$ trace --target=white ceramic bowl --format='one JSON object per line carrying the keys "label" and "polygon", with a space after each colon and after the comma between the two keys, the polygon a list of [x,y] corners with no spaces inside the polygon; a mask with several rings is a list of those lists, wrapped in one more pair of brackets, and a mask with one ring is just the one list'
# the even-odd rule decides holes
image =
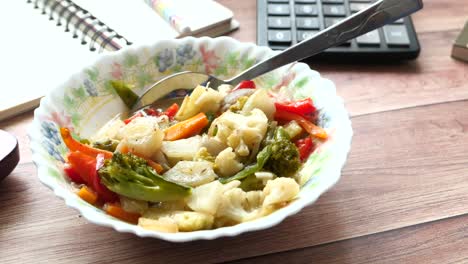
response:
{"label": "white ceramic bowl", "polygon": [[77,210],[89,221],[99,225],[111,227],[120,232],[129,232],[141,237],[153,237],[175,242],[181,242],[202,239],[213,239],[224,236],[234,236],[245,232],[269,228],[279,223],[286,217],[296,213],[306,206],[312,204],[323,193],[337,182],[349,151],[352,137],[351,123],[341,98],[337,96],[334,84],[330,81],[321,77],[318,72],[311,70],[306,64],[300,63],[289,65],[255,79],[257,86],[279,92],[284,96],[297,99],[311,97],[320,112],[320,124],[329,132],[330,138],[310,156],[300,173],[302,187],[298,199],[287,206],[263,218],[229,227],[211,230],[171,234],[146,230],[138,226],[119,221],[80,199],[72,190],[69,180],[63,175],[62,168],[67,150],[60,138],[58,131],[59,126],[72,128],[74,135],[85,138],[95,132],[99,127],[116,114],[125,110],[124,104],[107,84],[107,80],[120,79],[134,84],[140,94],[146,86],[172,73],[187,70],[210,73],[222,78],[227,78],[274,54],[273,50],[248,43],[242,43],[227,37],[219,38],[187,38],[176,40],[159,41],[150,46],[131,47],[102,57],[73,76],[64,76],[64,83],[54,89],[41,100],[40,107],[34,112],[34,120],[29,132],[34,162],[38,169],[38,176],[41,182],[52,189],[56,195],[64,199],[67,205]]}

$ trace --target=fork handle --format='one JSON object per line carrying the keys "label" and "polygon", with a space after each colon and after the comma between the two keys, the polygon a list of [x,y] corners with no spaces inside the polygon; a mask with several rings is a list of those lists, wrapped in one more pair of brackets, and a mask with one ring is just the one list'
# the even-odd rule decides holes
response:
{"label": "fork handle", "polygon": [[380,0],[369,7],[353,15],[337,24],[318,33],[314,36],[287,49],[263,61],[258,63],[247,69],[238,75],[225,82],[234,86],[243,80],[249,80],[275,69],[293,62],[301,60],[316,54],[327,49],[364,34],[420,10],[423,6],[422,0]]}

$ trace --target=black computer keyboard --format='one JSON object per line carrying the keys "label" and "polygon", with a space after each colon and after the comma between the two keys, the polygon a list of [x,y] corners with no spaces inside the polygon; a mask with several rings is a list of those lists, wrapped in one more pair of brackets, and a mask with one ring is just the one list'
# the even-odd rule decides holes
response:
{"label": "black computer keyboard", "polygon": [[[330,26],[363,9],[372,4],[373,0],[257,0],[257,41],[259,45],[268,46],[275,50],[282,50],[312,36],[319,31]],[[371,61],[393,61],[413,59],[419,55],[420,47],[412,21],[409,16],[398,20],[391,24],[373,31],[335,47],[329,49],[315,56],[318,59],[329,59],[350,60],[361,59]]]}

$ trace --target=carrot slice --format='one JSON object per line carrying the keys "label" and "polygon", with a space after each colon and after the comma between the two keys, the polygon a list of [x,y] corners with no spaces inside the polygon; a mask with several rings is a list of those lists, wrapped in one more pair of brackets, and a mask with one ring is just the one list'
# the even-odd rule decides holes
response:
{"label": "carrot slice", "polygon": [[312,136],[321,139],[327,139],[328,135],[326,131],[322,128],[318,126],[317,126],[302,116],[298,114],[290,112],[284,111],[279,111],[277,110],[275,114],[275,120],[283,120],[290,121],[294,120],[305,130]]}
{"label": "carrot slice", "polygon": [[124,210],[123,210],[121,206],[117,204],[106,204],[104,207],[106,213],[119,219],[130,223],[136,224],[141,215],[137,213],[131,213]]}
{"label": "carrot slice", "polygon": [[99,154],[103,154],[105,159],[109,159],[112,158],[113,153],[109,151],[99,149],[91,147],[76,140],[72,137],[70,132],[68,128],[66,128],[62,127],[61,129],[60,127],[60,133],[65,144],[70,150],[71,151],[79,151],[90,156],[96,157]]}
{"label": "carrot slice", "polygon": [[305,119],[306,118],[301,118],[296,120],[310,135],[320,139],[327,139],[328,137],[328,135],[326,131],[322,128]]}
{"label": "carrot slice", "polygon": [[165,140],[171,141],[186,138],[196,134],[200,133],[204,127],[205,127],[210,123],[207,117],[204,113],[200,113],[188,119],[178,123],[170,127],[165,130]]}
{"label": "carrot slice", "polygon": [[150,166],[159,174],[164,170],[162,166],[158,163],[148,159],[146,159],[148,163],[149,167]]}
{"label": "carrot slice", "polygon": [[78,196],[87,202],[94,205],[97,202],[98,198],[97,194],[92,190],[86,186],[84,186],[77,192]]}

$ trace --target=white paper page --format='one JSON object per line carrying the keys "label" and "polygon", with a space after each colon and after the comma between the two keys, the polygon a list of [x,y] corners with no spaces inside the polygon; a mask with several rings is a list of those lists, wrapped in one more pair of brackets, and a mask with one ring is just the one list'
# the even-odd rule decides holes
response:
{"label": "white paper page", "polygon": [[100,20],[133,43],[136,44],[150,44],[155,42],[156,40],[176,38],[179,34],[154,11],[141,0],[73,0],[76,4],[87,10]]}
{"label": "white paper page", "polygon": [[0,53],[0,69],[1,73],[0,98],[0,114],[13,106],[36,99],[44,95],[51,89],[64,82],[74,73],[83,67],[90,64],[97,58],[98,53],[89,51],[88,45],[81,45],[81,39],[72,39],[72,32],[64,32],[64,26],[56,26],[56,20],[50,21],[48,15],[42,15],[40,9],[34,9],[33,4],[29,4],[25,1],[13,0],[4,0],[0,9],[0,26],[1,30]]}

